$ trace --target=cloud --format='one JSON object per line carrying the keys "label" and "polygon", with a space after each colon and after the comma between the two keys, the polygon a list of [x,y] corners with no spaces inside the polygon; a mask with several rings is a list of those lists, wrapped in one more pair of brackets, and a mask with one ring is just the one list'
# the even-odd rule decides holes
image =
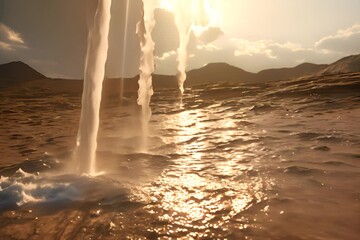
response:
{"label": "cloud", "polygon": [[12,50],[12,49],[11,45],[5,42],[1,41],[0,42],[0,49],[5,50]]}
{"label": "cloud", "polygon": [[170,52],[165,52],[160,56],[155,56],[155,59],[159,61],[163,61],[166,60],[172,56],[176,55],[176,51],[168,51]]}
{"label": "cloud", "polygon": [[203,50],[211,52],[222,50],[223,49],[215,45],[211,44],[199,44],[197,47],[198,50]]}
{"label": "cloud", "polygon": [[198,38],[202,43],[207,44],[208,44],[215,41],[216,40],[225,33],[219,28],[217,27],[209,27],[208,29],[201,33],[201,34]]}
{"label": "cloud", "polygon": [[[179,34],[175,23],[174,14],[164,9],[155,9],[155,20],[156,24],[152,33],[153,39],[155,43],[155,54],[160,61],[163,57],[167,58],[166,55],[170,52],[174,51],[178,48],[179,44]],[[209,27],[201,30],[201,34],[198,36],[192,32],[189,41],[188,46],[188,50],[190,54],[195,51],[198,46],[204,46],[209,44],[215,41],[225,33],[219,28],[217,27]],[[211,47],[207,48],[210,49]]]}
{"label": "cloud", "polygon": [[324,37],[317,42],[315,44],[316,48],[329,51],[332,52],[337,52],[347,54],[351,54],[360,52],[360,24],[354,24],[354,25],[348,28],[338,30],[336,34]]}
{"label": "cloud", "polygon": [[[225,62],[252,72],[256,72],[263,69],[280,67],[290,67],[295,66],[303,62],[309,61],[321,63],[326,61],[326,57],[332,57],[332,56],[317,52],[313,49],[307,49],[296,43],[291,42],[279,43],[272,40],[261,40],[253,41],[242,39],[233,38],[231,39],[224,39],[208,44],[197,44],[196,48],[192,49],[189,56],[188,70],[195,68],[199,68],[211,62]],[[157,72],[172,74],[176,71],[176,51],[170,51],[165,53],[161,56],[156,58],[157,62]]]}
{"label": "cloud", "polygon": [[[199,68],[210,62],[225,62],[252,72],[257,72],[261,70],[269,68],[288,67],[293,67],[305,62],[310,62],[320,64],[331,63],[347,55],[356,53],[360,51],[360,25],[356,24],[346,29],[340,30],[335,34],[331,36],[325,37],[307,47],[295,42],[279,42],[269,39],[261,39],[253,41],[247,39],[237,38],[220,38],[213,42],[205,44],[196,39],[192,39],[191,44],[196,47],[191,48],[188,66],[188,70],[195,68]],[[158,72],[170,74],[176,72],[176,55],[174,51],[170,50],[157,58],[158,62]]]}
{"label": "cloud", "polygon": [[2,23],[0,23],[0,48],[1,50],[10,51],[14,50],[17,48],[22,48],[26,47],[25,43],[20,33],[18,33],[9,27]]}
{"label": "cloud", "polygon": [[272,55],[272,51],[268,48],[271,41],[265,40],[254,41],[250,41],[245,39],[237,39],[233,38],[229,40],[235,45],[234,54],[234,56],[241,56],[243,55],[248,56],[252,56],[260,54],[272,59],[276,58],[276,56]]}
{"label": "cloud", "polygon": [[300,44],[292,42],[277,42],[273,40],[265,40],[267,39],[252,41],[245,39],[232,38],[230,39],[224,39],[217,41],[210,45],[202,46],[198,46],[197,50],[194,54],[195,56],[189,60],[189,65],[193,68],[198,68],[203,66],[210,62],[225,62],[251,72],[257,72],[264,69],[283,67],[293,67],[304,62],[309,62],[321,64],[332,62],[344,56],[335,52],[329,52],[317,49],[314,47],[306,48]]}
{"label": "cloud", "polygon": [[247,56],[262,55],[270,59],[277,59],[279,56],[275,53],[279,50],[284,50],[290,52],[295,52],[304,50],[301,45],[294,43],[290,42],[282,43],[278,43],[271,40],[265,40],[251,41],[244,39],[239,39],[233,38],[229,41],[234,44],[234,56]]}
{"label": "cloud", "polygon": [[152,36],[155,43],[155,55],[161,57],[166,53],[174,50],[178,48],[179,42],[179,37],[177,29],[175,24],[174,15],[170,12],[163,9],[155,9],[155,26],[152,33]]}

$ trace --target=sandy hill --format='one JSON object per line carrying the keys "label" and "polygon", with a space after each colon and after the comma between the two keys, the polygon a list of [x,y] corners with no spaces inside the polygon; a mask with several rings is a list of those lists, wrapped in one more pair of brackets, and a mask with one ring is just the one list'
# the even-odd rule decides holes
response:
{"label": "sandy hill", "polygon": [[360,72],[360,54],[358,55],[353,55],[346,57],[343,58],[331,64],[323,70],[318,72],[321,76],[321,74],[332,74],[345,73],[356,72]]}

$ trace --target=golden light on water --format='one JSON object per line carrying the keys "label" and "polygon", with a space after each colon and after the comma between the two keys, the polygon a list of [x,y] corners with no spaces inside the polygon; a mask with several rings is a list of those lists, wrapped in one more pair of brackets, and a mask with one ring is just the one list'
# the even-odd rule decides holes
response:
{"label": "golden light on water", "polygon": [[[181,155],[178,159],[174,160],[174,166],[170,167],[159,176],[158,180],[146,187],[142,194],[144,198],[151,199],[152,204],[146,207],[148,212],[157,216],[158,221],[167,223],[166,226],[155,227],[148,230],[161,234],[185,234],[189,237],[200,238],[213,237],[207,230],[212,229],[221,232],[226,232],[234,223],[234,219],[239,219],[237,223],[239,229],[244,229],[250,226],[253,219],[248,219],[243,212],[265,199],[268,180],[256,174],[257,169],[245,160],[250,156],[240,147],[230,150],[222,149],[222,143],[226,143],[237,134],[248,135],[247,131],[240,131],[233,119],[228,118],[218,119],[212,110],[196,108],[182,111],[176,114],[166,116],[162,124],[171,129],[178,129],[166,142],[175,144],[177,153]],[[208,128],[215,129],[214,133],[209,135]],[[248,177],[247,172],[254,172],[254,176]],[[213,144],[208,140],[203,139],[213,139]],[[218,150],[215,145],[220,146]]]}
{"label": "golden light on water", "polygon": [[206,230],[211,229],[216,229],[220,231],[227,231],[231,224],[232,219],[239,219],[239,228],[245,228],[250,225],[252,220],[242,216],[242,212],[264,199],[263,185],[261,179],[251,183],[247,182],[237,184],[232,181],[222,180],[207,176],[200,176],[197,174],[192,174],[185,170],[182,172],[169,172],[167,176],[165,175],[157,183],[156,187],[149,187],[148,192],[152,197],[154,204],[147,207],[148,211],[158,216],[159,221],[168,223],[165,227],[150,229],[160,234],[165,234],[185,232],[189,231],[189,234],[196,234],[191,237],[211,237]]}

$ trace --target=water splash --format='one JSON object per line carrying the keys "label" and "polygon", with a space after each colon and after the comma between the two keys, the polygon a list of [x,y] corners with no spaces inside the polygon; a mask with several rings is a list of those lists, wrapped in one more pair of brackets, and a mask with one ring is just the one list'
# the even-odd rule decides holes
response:
{"label": "water splash", "polygon": [[53,209],[62,208],[69,204],[71,205],[76,202],[84,202],[111,201],[120,197],[126,200],[127,191],[117,178],[109,178],[103,175],[94,176],[85,174],[81,175],[61,174],[58,175],[50,173],[32,173],[26,172],[19,168],[13,175],[8,177],[0,176],[0,212],[9,209],[13,209],[28,204],[37,205],[40,209],[45,208],[49,210]]}
{"label": "water splash", "polygon": [[152,81],[152,74],[154,71],[154,50],[155,44],[152,39],[151,33],[155,25],[154,15],[154,11],[156,6],[156,0],[143,0],[143,11],[142,13],[143,17],[137,25],[137,33],[140,39],[141,54],[139,71],[140,69],[140,76],[138,82],[139,86],[138,95],[138,105],[140,105],[142,110],[141,114],[141,118],[143,138],[141,143],[140,150],[146,152],[148,147],[147,139],[149,134],[148,123],[151,116],[150,101],[153,94]]}
{"label": "water splash", "polygon": [[12,177],[6,177],[0,176],[0,188],[1,192],[0,194],[1,198],[0,203],[0,210],[23,205],[29,203],[59,202],[63,202],[71,199],[72,200],[77,201],[81,196],[78,191],[73,188],[70,183],[64,182],[49,182],[48,178],[41,177],[39,174],[28,173],[19,168]]}
{"label": "water splash", "polygon": [[75,171],[80,174],[85,173],[94,174],[96,171],[96,160],[97,138],[99,123],[99,115],[102,89],[102,85],[105,73],[105,65],[107,57],[108,45],[108,39],[110,20],[111,16],[110,12],[111,6],[111,0],[99,0],[93,23],[89,29],[87,53],[85,63],[83,92],[82,97],[82,107],[79,127],[77,139],[77,147],[75,155]]}

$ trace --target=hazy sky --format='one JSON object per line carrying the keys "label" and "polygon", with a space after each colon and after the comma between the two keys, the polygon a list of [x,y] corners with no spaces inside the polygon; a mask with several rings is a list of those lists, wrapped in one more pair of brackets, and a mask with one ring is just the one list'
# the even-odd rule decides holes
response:
{"label": "hazy sky", "polygon": [[[344,56],[360,53],[360,0],[221,0],[221,5],[218,10],[221,17],[219,27],[210,29],[200,38],[192,37],[189,47],[190,55],[188,69],[197,68],[211,62],[227,62],[248,71],[256,72],[266,68],[283,67],[292,67],[303,62],[330,63]],[[87,21],[95,12],[96,0],[0,0],[0,64],[17,60],[23,61],[50,77],[82,78],[85,53],[87,41]],[[125,0],[113,0],[111,26],[109,40],[110,45],[107,66],[107,76],[114,77],[122,74],[120,70],[122,54],[126,54],[125,75],[132,76],[138,74],[139,54],[139,44],[135,30],[135,26],[140,17],[141,0],[130,0],[130,6],[127,47],[123,50],[123,45],[125,10]],[[175,51],[178,45],[177,32],[172,13],[160,8],[155,14],[157,23],[153,33],[156,46],[156,69],[157,73],[176,74],[176,60]]]}

